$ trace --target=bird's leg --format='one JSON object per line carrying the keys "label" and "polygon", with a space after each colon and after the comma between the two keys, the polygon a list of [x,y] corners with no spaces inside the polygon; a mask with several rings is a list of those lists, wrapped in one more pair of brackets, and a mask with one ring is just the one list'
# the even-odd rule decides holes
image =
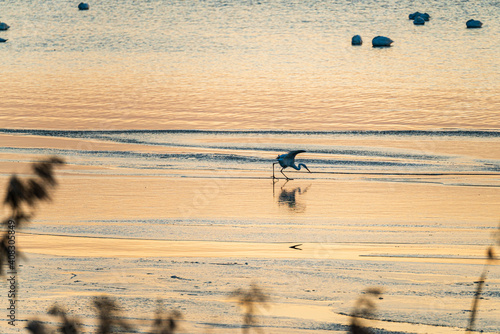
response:
{"label": "bird's leg", "polygon": [[272,178],[273,182],[273,198],[274,196],[274,186],[279,180],[279,178],[275,177],[275,167],[274,165],[278,163],[274,163],[272,164],[273,172]]}
{"label": "bird's leg", "polygon": [[284,174],[283,169],[284,169],[283,167],[280,171],[285,177],[287,181],[289,180],[293,180],[289,178]]}

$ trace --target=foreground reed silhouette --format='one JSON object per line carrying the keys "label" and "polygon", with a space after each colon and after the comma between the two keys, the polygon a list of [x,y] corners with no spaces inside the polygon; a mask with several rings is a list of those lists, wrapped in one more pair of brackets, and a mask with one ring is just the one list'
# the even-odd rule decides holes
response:
{"label": "foreground reed silhouette", "polygon": [[[139,333],[128,323],[120,316],[121,309],[118,304],[112,297],[106,296],[100,296],[93,299],[93,305],[96,311],[99,322],[96,334],[108,334],[122,332],[131,333]],[[38,320],[32,320],[28,322],[26,329],[33,334],[51,334],[55,333],[72,334],[81,334],[81,324],[77,318],[68,317],[64,309],[54,304],[47,314],[60,317],[60,324],[55,330]],[[156,314],[150,334],[174,334],[179,327],[178,323],[183,317],[180,311],[174,310],[167,315],[164,314],[162,306],[162,300],[159,299]]]}
{"label": "foreground reed silhouette", "polygon": [[120,308],[116,302],[112,298],[105,296],[97,297],[93,302],[94,306],[97,310],[99,321],[99,327],[98,334],[109,334],[113,332],[116,327],[121,331],[128,331],[132,330],[132,326],[128,324],[125,320],[121,319],[118,314],[120,312]]}
{"label": "foreground reed silhouette", "polygon": [[249,333],[252,327],[255,331],[263,333],[263,330],[259,327],[255,327],[257,326],[257,322],[255,318],[256,308],[258,304],[262,304],[265,308],[269,300],[269,296],[262,291],[256,284],[251,284],[250,288],[247,290],[240,288],[233,291],[229,296],[231,298],[237,298],[238,304],[240,304],[244,309],[243,323],[242,330],[243,333]]}
{"label": "foreground reed silhouette", "polygon": [[[42,161],[33,163],[31,166],[34,176],[26,179],[21,178],[14,174],[10,178],[7,187],[6,195],[3,204],[9,207],[10,211],[9,217],[2,221],[2,226],[7,229],[0,241],[0,276],[3,276],[3,265],[9,262],[11,269],[16,270],[17,261],[12,260],[23,256],[15,247],[12,251],[12,245],[15,244],[15,228],[24,226],[35,214],[38,203],[43,202],[51,201],[51,191],[58,185],[54,173],[54,168],[65,164],[64,160],[54,156]],[[13,237],[9,237],[12,233]]]}
{"label": "foreground reed silhouette", "polygon": [[[494,246],[492,245],[487,249],[487,253],[486,262],[483,268],[483,271],[481,275],[479,280],[474,283],[477,283],[477,287],[474,294],[473,301],[471,309],[471,313],[466,331],[468,333],[474,331],[475,323],[477,315],[479,308],[479,302],[486,279],[489,268],[492,263],[497,259],[495,255]],[[500,247],[500,223],[496,232],[493,234],[495,242]]]}
{"label": "foreground reed silhouette", "polygon": [[60,316],[62,321],[62,325],[59,331],[65,334],[76,334],[79,332],[80,326],[79,320],[75,318],[71,318],[66,315],[66,311],[60,307],[56,305],[54,305],[49,311],[48,313],[55,316]]}
{"label": "foreground reed silhouette", "polygon": [[171,311],[168,315],[165,315],[163,310],[162,301],[161,299],[157,299],[157,307],[156,316],[154,321],[152,330],[152,334],[174,334],[179,326],[177,322],[183,318],[181,311],[175,310]]}
{"label": "foreground reed silhouette", "polygon": [[353,312],[351,314],[349,329],[349,333],[356,334],[370,334],[374,332],[367,326],[363,325],[362,319],[373,319],[375,315],[376,307],[374,300],[382,294],[382,290],[378,288],[369,288],[364,291],[360,297],[356,300]]}

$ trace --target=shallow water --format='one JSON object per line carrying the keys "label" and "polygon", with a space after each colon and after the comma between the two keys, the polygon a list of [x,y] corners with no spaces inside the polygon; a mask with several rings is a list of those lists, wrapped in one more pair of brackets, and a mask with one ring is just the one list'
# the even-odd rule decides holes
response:
{"label": "shallow water", "polygon": [[[500,4],[495,1],[424,1],[417,4],[411,1],[160,1],[131,1],[94,3],[89,11],[78,11],[75,4],[60,0],[48,1],[0,1],[1,20],[11,25],[10,30],[0,33],[8,42],[0,45],[2,101],[0,112],[0,127],[56,129],[296,129],[304,130],[367,129],[425,129],[448,128],[498,129],[500,45],[494,42],[500,39]],[[371,39],[377,35],[386,35],[395,41],[393,47],[386,49],[371,48]],[[431,14],[431,20],[424,26],[414,26],[407,15],[417,10]],[[480,19],[485,25],[480,29],[465,29],[465,22],[471,18]],[[351,47],[350,38],[359,33],[366,43],[360,47]]]}
{"label": "shallow water", "polygon": [[[226,300],[229,292],[257,280],[271,294],[274,306],[260,318],[269,333],[304,333],[345,330],[354,301],[367,286],[383,287],[384,299],[378,301],[381,332],[458,333],[465,328],[475,287],[500,217],[500,125],[499,105],[500,3],[493,1],[278,1],[173,1],[151,0],[91,3],[90,11],[77,11],[75,3],[59,0],[0,1],[0,20],[12,26],[0,36],[10,40],[0,45],[0,90],[0,188],[5,188],[10,174],[29,175],[29,163],[51,154],[63,156],[69,164],[58,173],[59,185],[51,204],[41,206],[33,222],[21,231],[28,262],[21,264],[18,316],[22,321],[43,315],[54,302],[67,306],[71,315],[81,316],[87,333],[95,331],[95,317],[90,304],[97,292],[116,296],[125,309],[127,318],[144,331],[149,330],[157,296],[164,298],[168,307],[180,309],[185,315],[184,332],[238,333],[241,319],[237,308]],[[498,333],[499,283],[498,265],[491,266],[477,321],[477,329]],[[311,173],[284,170],[294,181],[271,181],[272,164],[277,154],[296,149],[307,150],[296,158],[309,166]],[[406,18],[416,10],[430,13],[432,19],[421,28]],[[373,49],[370,42],[375,35],[386,35],[395,41],[391,48]],[[483,29],[465,29],[465,22],[472,17],[484,22]],[[355,33],[363,36],[364,46],[352,47],[349,41]],[[14,331],[1,316],[1,332],[20,332],[22,325]],[[288,248],[301,242],[303,251]],[[209,246],[211,255],[198,254]]]}
{"label": "shallow water", "polygon": [[[383,321],[380,325],[387,333],[396,320],[399,332],[454,333],[465,327],[476,279],[482,270],[486,248],[492,244],[500,213],[499,133],[489,131],[349,131],[345,132],[221,131],[62,131],[1,129],[0,176],[5,186],[10,173],[29,174],[29,162],[51,154],[64,156],[69,164],[58,172],[59,185],[51,205],[41,206],[36,218],[22,232],[21,240],[33,240],[21,246],[36,263],[23,263],[22,314],[29,319],[39,315],[54,302],[66,305],[85,319],[86,329],[91,330],[94,319],[90,303],[94,293],[106,293],[119,297],[129,314],[142,314],[141,318],[127,316],[145,331],[157,294],[163,295],[170,307],[178,308],[187,314],[186,325],[189,333],[200,333],[206,327],[214,332],[238,330],[238,311],[225,299],[230,291],[256,280],[272,294],[274,308],[261,319],[270,333],[289,330],[320,331],[327,329],[343,331],[355,298],[368,286],[379,286],[385,290],[378,314]],[[477,327],[492,332],[498,331],[498,266],[491,266]],[[272,164],[277,154],[298,146],[308,151],[297,156],[297,160],[307,164],[313,173],[286,171],[294,180],[272,182]],[[303,251],[290,249],[294,244],[302,244]]]}
{"label": "shallow water", "polygon": [[[500,132],[496,131],[340,131],[219,131],[173,130],[154,131],[149,130],[131,131],[65,131],[0,129],[0,133],[7,135],[35,135],[49,138],[72,139],[65,147],[55,147],[51,150],[26,147],[24,154],[55,154],[79,157],[73,162],[82,165],[96,165],[149,170],[170,170],[182,174],[187,170],[206,171],[224,171],[229,172],[246,171],[248,176],[269,171],[272,163],[278,153],[299,149],[308,151],[298,156],[297,160],[306,159],[309,165],[314,167],[314,172],[308,176],[341,172],[346,173],[399,174],[411,176],[426,175],[439,175],[495,173],[500,171],[498,152],[500,144]],[[123,145],[110,150],[101,148],[95,141]],[[6,141],[3,152],[18,152],[20,147],[10,147]]]}
{"label": "shallow water", "polygon": [[[293,242],[297,237],[303,242],[327,242],[324,236],[343,231],[334,238],[336,242],[428,242],[431,234],[434,241],[446,244],[486,245],[492,240],[486,235],[497,226],[500,179],[500,133],[488,131],[295,132],[253,131],[77,131],[5,130],[0,131],[5,146],[0,148],[4,177],[13,172],[26,173],[25,164],[36,158],[54,154],[66,157],[69,165],[61,171],[63,180],[58,206],[44,214],[43,223],[35,225],[30,232],[92,236],[125,237],[166,240],[244,241],[258,242]],[[306,149],[305,153],[299,154],[296,160],[307,164],[311,172],[283,170],[295,180],[286,182],[277,166],[274,173],[280,180],[272,181],[272,163],[278,153],[287,152],[287,147]]]}

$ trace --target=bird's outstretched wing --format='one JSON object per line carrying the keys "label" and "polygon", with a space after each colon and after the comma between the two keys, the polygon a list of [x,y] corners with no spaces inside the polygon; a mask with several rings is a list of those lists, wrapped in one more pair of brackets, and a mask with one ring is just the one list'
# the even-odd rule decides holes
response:
{"label": "bird's outstretched wing", "polygon": [[302,153],[307,151],[304,150],[293,150],[295,151],[291,151],[286,154],[286,158],[289,158],[294,159],[297,154]]}
{"label": "bird's outstretched wing", "polygon": [[287,167],[294,165],[294,160],[296,155],[300,153],[307,152],[304,150],[294,150],[296,151],[291,151],[284,155],[282,160],[283,160],[284,165],[289,166]]}

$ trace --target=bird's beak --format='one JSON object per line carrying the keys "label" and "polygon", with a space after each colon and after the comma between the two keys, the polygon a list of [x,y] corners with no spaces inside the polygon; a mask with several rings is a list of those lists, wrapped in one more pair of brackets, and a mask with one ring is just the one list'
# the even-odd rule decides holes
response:
{"label": "bird's beak", "polygon": [[311,172],[308,167],[304,165],[304,166],[308,171],[310,174]]}

